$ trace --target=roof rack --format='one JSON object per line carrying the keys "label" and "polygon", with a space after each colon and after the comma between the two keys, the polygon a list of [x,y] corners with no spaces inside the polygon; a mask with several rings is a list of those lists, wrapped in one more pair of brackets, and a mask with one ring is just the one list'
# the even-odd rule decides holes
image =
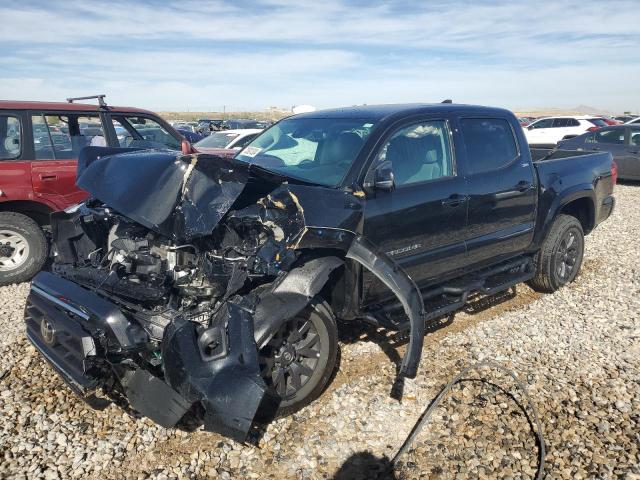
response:
{"label": "roof rack", "polygon": [[445,104],[449,104],[453,103],[451,99],[446,99],[441,102],[441,103]]}
{"label": "roof rack", "polygon": [[74,101],[83,100],[94,99],[98,99],[99,106],[102,107],[106,107],[107,105],[104,99],[106,97],[105,93],[100,95],[96,95],[80,97],[74,97],[68,98],[66,99],[68,103],[73,103]]}

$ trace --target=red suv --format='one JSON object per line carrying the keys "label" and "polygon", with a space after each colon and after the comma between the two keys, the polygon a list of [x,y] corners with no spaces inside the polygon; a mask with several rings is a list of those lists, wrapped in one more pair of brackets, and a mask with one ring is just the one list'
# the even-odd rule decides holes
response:
{"label": "red suv", "polygon": [[[41,269],[46,260],[48,247],[45,236],[51,212],[64,209],[85,199],[87,194],[75,186],[78,153],[85,146],[95,146],[181,149],[182,136],[156,114],[142,109],[108,106],[101,95],[94,97],[84,97],[56,103],[12,101],[0,101],[0,286],[28,280]],[[91,98],[99,99],[98,106],[73,102]]]}

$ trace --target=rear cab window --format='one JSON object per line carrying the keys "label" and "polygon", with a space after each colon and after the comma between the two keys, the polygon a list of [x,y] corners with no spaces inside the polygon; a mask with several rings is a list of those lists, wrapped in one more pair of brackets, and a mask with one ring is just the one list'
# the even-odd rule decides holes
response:
{"label": "rear cab window", "polygon": [[23,138],[21,123],[19,117],[9,114],[0,114],[0,160],[7,160],[16,159],[20,157],[22,150],[22,136]]}
{"label": "rear cab window", "polygon": [[467,170],[470,175],[494,171],[507,166],[517,159],[519,155],[518,148],[513,130],[510,124],[506,119],[498,118],[460,118],[460,128],[467,155]]}

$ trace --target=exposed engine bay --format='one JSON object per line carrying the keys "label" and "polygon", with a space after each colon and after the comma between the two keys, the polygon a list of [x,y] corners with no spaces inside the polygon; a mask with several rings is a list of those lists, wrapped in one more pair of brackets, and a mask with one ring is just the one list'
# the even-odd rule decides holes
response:
{"label": "exposed engine bay", "polygon": [[[287,199],[275,199],[270,196],[247,211],[231,212],[225,225],[210,236],[193,240],[189,243],[181,243],[165,237],[127,218],[96,200],[90,200],[71,214],[57,214],[55,228],[56,239],[53,272],[83,286],[113,295],[113,301],[132,313],[144,326],[151,338],[161,340],[165,325],[178,314],[206,326],[224,301],[237,292],[246,293],[274,280],[280,272],[288,271],[300,254],[290,247],[303,235],[304,221],[290,193]],[[274,202],[278,202],[277,214],[290,225],[295,224],[296,230],[285,233],[274,219]]]}
{"label": "exposed engine bay", "polygon": [[[321,293],[330,298],[333,310],[349,316],[357,314],[351,290],[358,287],[343,279],[353,270],[350,261],[370,270],[401,299],[412,325],[412,337],[400,374],[414,376],[420,356],[424,326],[420,293],[410,278],[361,236],[364,200],[357,192],[297,183],[237,161],[206,155],[177,156],[168,152],[94,148],[85,148],[78,165],[78,185],[93,195],[87,202],[51,216],[54,241],[52,273],[42,272],[34,280],[25,313],[28,337],[77,393],[88,399],[98,389],[169,428],[191,414],[209,429],[243,442],[256,416],[272,417],[289,392],[275,387],[285,370],[295,373],[294,383],[311,380],[321,351],[312,349],[309,322],[282,337],[285,324],[313,304]],[[265,364],[263,349],[270,349],[276,336],[282,344]],[[335,288],[325,289],[331,277],[344,291],[338,295]],[[294,342],[305,343],[296,353]]]}

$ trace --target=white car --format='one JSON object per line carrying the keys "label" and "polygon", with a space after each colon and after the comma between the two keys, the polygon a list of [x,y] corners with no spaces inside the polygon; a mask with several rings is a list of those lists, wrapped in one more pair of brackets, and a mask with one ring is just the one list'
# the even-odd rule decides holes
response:
{"label": "white car", "polygon": [[214,132],[208,136],[193,145],[197,150],[204,153],[215,153],[212,151],[225,150],[240,150],[264,130],[261,129],[234,129],[230,130],[225,130]]}
{"label": "white car", "polygon": [[640,124],[640,117],[637,117],[625,123],[628,124]]}
{"label": "white car", "polygon": [[603,119],[591,116],[558,116],[538,119],[524,129],[529,145],[550,146],[554,146],[561,140],[574,137],[582,134],[588,131],[594,131],[607,125]]}

